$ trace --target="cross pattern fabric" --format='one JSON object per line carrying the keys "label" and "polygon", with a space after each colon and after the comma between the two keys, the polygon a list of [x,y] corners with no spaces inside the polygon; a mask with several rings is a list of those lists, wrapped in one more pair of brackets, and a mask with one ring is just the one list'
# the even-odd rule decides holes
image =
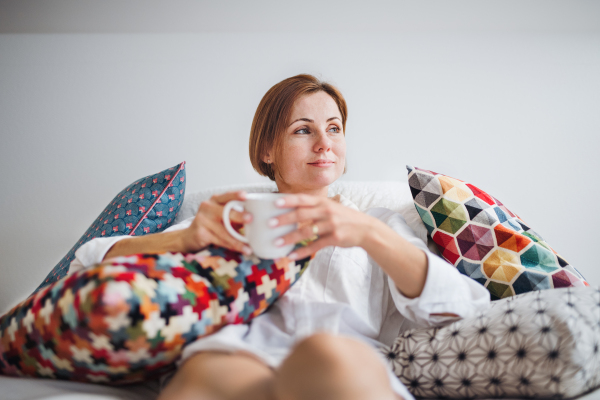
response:
{"label": "cross pattern fabric", "polygon": [[114,258],[94,268],[80,271],[46,286],[14,308],[0,319],[0,373],[13,376],[41,377],[91,382],[130,383],[154,378],[173,368],[184,347],[198,338],[214,332],[226,324],[246,323],[263,312],[281,296],[303,273],[311,258],[293,262],[286,258],[274,260],[263,260],[214,246],[209,247],[195,254],[168,253],[155,255],[137,255]]}
{"label": "cross pattern fabric", "polygon": [[531,291],[556,288],[589,286],[579,272],[549,246],[542,237],[520,218],[503,205],[499,200],[473,185],[451,177],[431,171],[407,166],[409,184],[416,209],[429,234],[437,246],[442,256],[461,272],[482,284],[490,291],[491,299],[495,300]]}
{"label": "cross pattern fabric", "polygon": [[105,237],[126,235],[137,236],[163,231],[174,222],[183,201],[185,190],[185,161],[175,166],[135,181],[116,195],[71,249],[50,272],[36,291],[58,280],[67,275],[71,261],[75,258],[75,253],[80,246],[97,237]]}
{"label": "cross pattern fabric", "polygon": [[380,349],[395,373],[416,397],[427,398],[572,398],[600,387],[600,292],[599,288],[583,287],[531,292],[494,302],[489,310],[475,317],[456,322],[442,328],[418,329],[404,332],[396,340],[392,347]]}

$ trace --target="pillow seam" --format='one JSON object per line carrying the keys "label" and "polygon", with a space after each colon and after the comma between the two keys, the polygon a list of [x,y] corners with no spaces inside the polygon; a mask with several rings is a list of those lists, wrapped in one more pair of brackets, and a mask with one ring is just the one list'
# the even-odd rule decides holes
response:
{"label": "pillow seam", "polygon": [[181,162],[177,170],[174,174],[173,176],[165,186],[160,194],[155,200],[149,208],[140,219],[132,230],[130,234],[126,235],[129,236],[134,236],[135,231],[147,216],[149,213],[155,206],[162,196],[170,186],[184,166],[185,165],[185,161]]}

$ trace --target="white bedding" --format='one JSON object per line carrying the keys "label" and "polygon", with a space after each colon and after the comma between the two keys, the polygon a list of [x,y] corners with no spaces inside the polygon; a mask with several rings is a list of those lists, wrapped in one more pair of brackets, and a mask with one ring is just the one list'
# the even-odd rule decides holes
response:
{"label": "white bedding", "polygon": [[103,385],[52,380],[47,379],[17,378],[0,376],[0,399],[3,400],[154,400],[158,395],[158,383],[154,381],[123,387],[112,387]]}

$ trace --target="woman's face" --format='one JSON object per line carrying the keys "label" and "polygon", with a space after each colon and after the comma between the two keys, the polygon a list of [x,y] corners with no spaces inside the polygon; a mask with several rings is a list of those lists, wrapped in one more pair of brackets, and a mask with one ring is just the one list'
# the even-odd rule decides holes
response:
{"label": "woman's face", "polygon": [[266,160],[270,158],[274,165],[276,172],[275,177],[279,191],[283,193],[296,193],[300,192],[319,195],[326,195],[328,186],[340,177],[343,173],[345,165],[346,142],[342,126],[341,115],[337,105],[331,96],[322,91],[303,96],[296,100],[293,107],[290,120],[283,136],[281,152],[273,157],[272,151],[267,155]]}

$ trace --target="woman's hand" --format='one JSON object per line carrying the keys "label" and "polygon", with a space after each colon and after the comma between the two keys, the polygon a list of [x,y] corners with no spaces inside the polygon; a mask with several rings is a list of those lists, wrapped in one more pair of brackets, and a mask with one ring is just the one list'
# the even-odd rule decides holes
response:
{"label": "woman's hand", "polygon": [[295,210],[273,219],[272,226],[299,223],[299,229],[278,239],[275,244],[280,245],[295,243],[312,238],[314,234],[313,227],[318,231],[318,239],[287,256],[292,259],[302,259],[327,246],[351,247],[356,246],[362,247],[394,282],[403,295],[409,298],[420,296],[427,276],[428,264],[426,253],[407,241],[382,221],[342,205],[330,199],[301,194],[285,196],[278,207],[297,207]]}
{"label": "woman's hand", "polygon": [[[212,196],[209,200],[202,202],[192,223],[185,231],[184,238],[184,245],[187,252],[194,252],[211,244],[227,248],[231,250],[250,255],[252,251],[248,246],[234,238],[228,233],[223,224],[222,216],[224,207],[226,203],[232,200],[246,200],[246,193],[243,191],[237,191]],[[243,224],[244,220],[244,214],[232,209],[230,216],[231,223],[236,223]]]}
{"label": "woman's hand", "polygon": [[301,259],[315,253],[323,247],[332,246],[347,247],[362,246],[371,226],[376,219],[345,206],[331,199],[303,194],[291,194],[281,199],[280,207],[296,207],[295,210],[272,219],[269,223],[272,227],[289,224],[298,223],[298,229],[276,240],[275,244],[281,246],[314,238],[316,230],[319,238],[306,246],[297,250],[288,256],[292,259]]}

